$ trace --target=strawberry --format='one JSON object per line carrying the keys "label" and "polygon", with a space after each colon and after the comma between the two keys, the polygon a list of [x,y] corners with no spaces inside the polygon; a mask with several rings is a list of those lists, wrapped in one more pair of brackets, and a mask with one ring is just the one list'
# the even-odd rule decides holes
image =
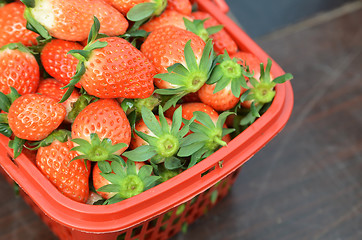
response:
{"label": "strawberry", "polygon": [[99,28],[99,23],[96,17],[94,25],[88,41],[88,45],[82,50],[69,51],[80,60],[77,68],[78,70],[71,83],[67,85],[68,89],[66,94],[63,100],[67,98],[74,88],[74,86],[78,81],[89,94],[101,98],[117,98],[121,97],[128,98],[146,98],[152,95],[154,90],[153,77],[156,73],[153,66],[141,52],[130,43],[122,38],[114,37],[107,37],[96,40]]}
{"label": "strawberry", "polygon": [[24,17],[24,11],[25,7],[24,4],[17,2],[7,4],[0,8],[0,47],[8,44],[13,43],[20,42],[26,46],[35,45],[38,34],[26,29],[26,21]]}
{"label": "strawberry", "polygon": [[84,155],[79,156],[82,158],[94,161],[116,160],[120,158],[116,157],[124,152],[129,145],[131,138],[131,128],[125,113],[116,101],[112,99],[102,99],[91,103],[82,110],[75,119],[72,128],[72,141],[79,145],[73,149]]}
{"label": "strawberry", "polygon": [[[182,117],[185,119],[192,119],[189,121],[184,121],[189,123],[191,132],[185,137],[183,146],[178,153],[179,157],[191,156],[188,168],[193,167],[196,163],[209,156],[222,146],[226,146],[230,139],[229,133],[233,132],[235,129],[226,129],[225,120],[232,113],[224,112],[219,115],[209,106],[202,103],[188,103],[184,104],[181,104],[182,110]],[[178,107],[175,112],[181,108]]]}
{"label": "strawberry", "polygon": [[[153,137],[156,135],[148,128],[143,119],[140,119],[135,125],[135,129],[134,127],[135,132],[143,132],[143,133]],[[140,146],[148,144],[148,143],[136,134],[135,133],[131,140],[130,147],[130,149],[135,149]],[[171,119],[167,118],[165,118],[169,126],[172,126],[172,122]],[[160,122],[159,116],[155,115],[157,116],[155,116],[158,122]]]}
{"label": "strawberry", "polygon": [[[100,168],[98,163],[96,163],[96,164],[94,167],[92,172],[93,184],[96,190],[106,185],[111,184],[111,182],[104,178],[101,174],[102,172]],[[103,192],[97,191],[98,194],[105,199],[108,199],[116,195],[116,192]],[[138,174],[140,169],[146,164],[142,162],[134,162],[136,169],[136,173]],[[124,159],[127,164],[127,160],[125,157]],[[107,162],[111,164],[111,161],[107,161]],[[113,174],[115,173],[113,172],[112,172]]]}
{"label": "strawberry", "polygon": [[25,17],[30,25],[44,37],[47,39],[51,36],[60,39],[72,41],[81,41],[87,38],[93,22],[93,16],[96,16],[102,24],[100,32],[110,36],[120,35],[126,32],[128,26],[128,22],[121,13],[120,13],[114,8],[101,0],[74,0],[70,1],[56,0],[49,1],[39,0],[23,0],[27,7],[25,11]]}
{"label": "strawberry", "polygon": [[191,18],[176,11],[172,10],[165,10],[160,16],[152,18],[150,21],[142,25],[140,29],[142,29],[148,32],[151,32],[157,29],[162,27],[171,25],[182,29],[186,30],[186,28],[184,22],[184,17],[190,19],[191,21]]}
{"label": "strawberry", "polygon": [[37,62],[35,58],[26,47],[19,43],[11,43],[0,48],[0,91],[6,94],[10,93],[10,86],[14,87],[21,95],[29,93],[35,93],[38,86],[39,80],[39,67]]}
{"label": "strawberry", "polygon": [[44,95],[34,94],[26,94],[21,96],[14,101],[9,108],[8,113],[8,122],[11,129],[15,136],[21,139],[36,141],[46,138],[53,130],[57,129],[64,119],[66,114],[65,108],[55,100],[52,98]]}
{"label": "strawberry", "polygon": [[70,141],[61,142],[55,139],[49,146],[39,148],[36,157],[36,165],[41,172],[51,181],[62,194],[78,202],[86,203],[89,193],[89,186],[90,164],[87,160],[87,166],[84,161],[80,159],[79,160],[71,161],[78,154],[74,151],[70,151],[74,144]]}
{"label": "strawberry", "polygon": [[105,0],[105,1],[113,6],[117,9],[125,16],[129,17],[130,20],[132,21],[137,20],[128,16],[128,12],[137,5],[139,5],[133,10],[138,10],[139,15],[142,15],[143,18],[148,17],[152,15],[160,15],[166,6],[167,2],[167,0]]}
{"label": "strawberry", "polygon": [[186,15],[190,15],[192,10],[192,5],[189,0],[168,0],[168,4],[166,8],[166,9],[173,10],[174,10],[182,14]]}
{"label": "strawberry", "polygon": [[153,63],[160,74],[155,76],[155,85],[160,88],[154,92],[163,95],[174,95],[165,105],[166,111],[171,105],[175,105],[178,100],[189,93],[198,91],[209,77],[214,65],[214,55],[212,50],[212,46],[210,41],[205,45],[203,40],[192,32],[172,26],[167,26],[154,30],[142,45],[141,50],[149,60]]}
{"label": "strawberry", "polygon": [[187,124],[181,128],[182,120],[181,113],[183,109],[179,108],[174,113],[172,120],[168,119],[164,117],[162,107],[159,107],[158,116],[155,116],[152,111],[144,107],[141,111],[142,115],[142,120],[136,124],[135,133],[139,136],[133,138],[132,146],[135,150],[128,151],[123,153],[124,156],[133,161],[145,161],[149,160],[153,164],[157,164],[164,163],[164,166],[168,169],[177,169],[182,167],[182,161],[177,157],[179,152],[183,147],[184,142],[183,140],[184,136],[188,133],[189,129]]}
{"label": "strawberry", "polygon": [[[236,58],[239,60],[238,63],[245,67],[243,68],[248,68],[250,73],[251,73],[255,74],[252,76],[256,79],[259,79],[260,77],[260,65],[262,62],[260,59],[253,54],[248,52],[237,52],[235,53],[230,55],[231,58]],[[273,78],[272,76],[271,74],[271,78]]]}
{"label": "strawberry", "polygon": [[109,167],[108,172],[96,165],[93,171],[93,178],[94,186],[99,194],[103,196],[106,200],[103,204],[112,204],[134,196],[139,194],[143,192],[156,185],[160,177],[158,176],[152,176],[152,166],[139,163],[134,163],[133,161],[127,160],[125,166],[123,166],[117,162],[108,163]]}
{"label": "strawberry", "polygon": [[[62,98],[62,97],[66,91],[66,90],[62,89],[65,85],[55,79],[49,78],[47,79],[41,80],[38,87],[37,92],[38,93],[51,97],[57,101],[58,103]],[[68,114],[72,111],[74,103],[78,100],[80,96],[79,92],[75,89],[71,95],[65,102],[61,103],[65,108],[67,113],[65,119],[67,122],[71,122],[69,118],[68,119]]]}
{"label": "strawberry", "polygon": [[[211,35],[210,38],[213,39],[214,47],[215,52],[219,54],[223,54],[225,50],[230,54],[236,53],[238,48],[236,43],[227,32],[223,29],[221,29],[221,30]],[[197,11],[199,12],[193,12],[190,16],[194,19],[203,20],[207,19],[204,24],[205,28],[207,28],[220,25],[220,23],[209,14],[208,13]]]}
{"label": "strawberry", "polygon": [[199,97],[202,102],[209,105],[213,108],[218,111],[225,111],[230,109],[237,105],[243,88],[248,88],[246,82],[245,76],[250,78],[252,75],[244,70],[242,66],[237,63],[237,59],[231,59],[226,51],[225,54],[221,56],[220,63],[215,68],[211,76],[206,83],[198,92]]}
{"label": "strawberry", "polygon": [[[83,49],[83,46],[76,42],[67,41],[58,39],[53,39],[44,46],[41,52],[41,61],[47,73],[56,79],[64,84],[68,84],[71,80],[71,78],[75,75],[78,62],[76,58],[69,54],[66,54],[71,50],[79,50]],[[75,86],[79,88],[82,86],[79,84]]]}

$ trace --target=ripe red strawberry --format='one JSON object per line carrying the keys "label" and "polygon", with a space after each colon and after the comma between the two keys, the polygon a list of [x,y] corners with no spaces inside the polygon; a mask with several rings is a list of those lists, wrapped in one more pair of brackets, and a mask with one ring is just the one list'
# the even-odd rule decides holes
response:
{"label": "ripe red strawberry", "polygon": [[[238,63],[244,66],[249,68],[250,73],[254,73],[253,77],[256,79],[259,79],[260,77],[260,65],[262,62],[260,59],[253,54],[248,52],[238,52],[231,55],[230,56],[231,58],[235,58],[239,59]],[[270,76],[273,78],[271,74]]]}
{"label": "ripe red strawberry", "polygon": [[201,102],[200,98],[199,97],[197,92],[193,93],[190,93],[186,95],[182,98],[182,100],[184,103],[191,102]]}
{"label": "ripe red strawberry", "polygon": [[[143,119],[140,119],[135,125],[135,131],[142,132],[150,136],[152,136],[154,137],[155,135],[146,125]],[[149,144],[147,142],[140,137],[135,133],[132,138],[131,140],[130,147],[132,149],[134,149],[143,145]],[[169,126],[173,125],[171,119],[167,118],[165,118]],[[155,116],[158,122],[160,122],[159,117],[160,116]]]}
{"label": "ripe red strawberry", "polygon": [[154,82],[158,88],[155,92],[162,95],[174,95],[165,105],[166,110],[173,105],[184,96],[191,92],[195,92],[200,89],[202,85],[206,82],[213,68],[214,54],[212,47],[211,40],[206,44],[199,36],[189,31],[172,26],[167,26],[154,30],[148,37],[141,47],[141,50],[149,60],[153,63],[160,74],[156,75]]}
{"label": "ripe red strawberry", "polygon": [[191,18],[186,15],[185,15],[173,10],[165,10],[160,16],[152,18],[150,21],[141,26],[141,30],[142,29],[148,32],[151,32],[159,28],[166,26],[170,26],[170,25],[186,30],[186,28],[184,22],[184,17],[190,19],[191,21]]}
{"label": "ripe red strawberry", "polygon": [[8,118],[9,125],[15,136],[21,139],[36,141],[46,138],[53,130],[57,129],[64,119],[66,114],[66,109],[52,98],[44,95],[34,94],[26,94],[16,99],[11,105],[9,109]]}
{"label": "ripe red strawberry", "polygon": [[105,0],[106,2],[110,4],[117,9],[125,16],[127,15],[127,14],[134,6],[145,3],[152,3],[154,4],[153,9],[154,7],[154,13],[155,15],[159,15],[164,9],[166,7],[167,1],[165,0]]}
{"label": "ripe red strawberry", "polygon": [[231,59],[229,55],[226,53],[221,56],[221,57],[218,65],[214,68],[214,70],[206,83],[198,92],[199,97],[202,102],[209,105],[213,108],[218,111],[225,111],[230,109],[237,105],[243,88],[248,88],[245,77],[251,77],[251,74],[246,72],[242,66],[237,63],[238,59]]}
{"label": "ripe red strawberry", "polygon": [[38,86],[39,80],[39,67],[37,62],[34,56],[29,52],[27,48],[22,45],[18,43],[11,43],[0,48],[0,91],[6,94],[10,93],[10,86],[14,87],[18,92],[22,95],[29,93],[35,93]]}
{"label": "ripe red strawberry", "polygon": [[[222,29],[216,33],[211,35],[210,38],[213,39],[214,47],[215,52],[219,54],[223,54],[225,50],[230,54],[236,53],[238,48],[236,43],[224,29]],[[202,20],[207,19],[204,24],[204,27],[207,28],[214,26],[220,25],[220,23],[209,14],[205,12],[201,12],[199,11],[197,12],[193,12],[190,16],[194,19]]]}
{"label": "ripe red strawberry", "polygon": [[190,15],[192,10],[192,5],[189,0],[168,0],[168,4],[166,9],[174,10],[182,14],[186,15]]}
{"label": "ripe red strawberry", "polygon": [[[107,185],[111,184],[112,183],[101,175],[102,172],[100,168],[98,162],[94,167],[92,173],[93,183],[94,187],[99,195],[100,195],[105,199],[109,199],[118,193],[114,192],[102,192],[96,190]],[[138,174],[141,168],[142,167],[146,164],[142,162],[135,162],[136,172]],[[124,159],[127,164],[127,161],[124,157]],[[107,162],[111,163],[110,161]],[[111,173],[114,174],[114,172]]]}
{"label": "ripe red strawberry", "polygon": [[[80,145],[76,150],[81,153],[85,154],[85,158],[94,161],[112,160],[113,153],[119,155],[123,153],[129,145],[131,138],[131,128],[126,115],[115,99],[101,99],[90,104],[81,111],[76,118],[72,126],[72,141],[73,141]],[[107,139],[111,140],[110,149],[106,149],[106,146],[100,142]],[[123,145],[116,149],[113,146],[117,144],[121,144]]]}
{"label": "ripe red strawberry", "polygon": [[[47,43],[44,47],[41,52],[41,61],[47,73],[65,85],[69,83],[76,72],[76,68],[78,63],[78,59],[67,53],[71,50],[79,50],[83,49],[83,46],[76,42],[67,41],[58,39],[54,39]],[[82,86],[79,84],[75,86],[79,88]]]}
{"label": "ripe red strawberry", "polygon": [[24,17],[24,13],[25,5],[19,2],[13,2],[6,5],[0,8],[0,47],[10,43],[20,42],[26,46],[36,45],[36,37],[39,35],[27,29],[26,28],[26,21]]}
{"label": "ripe red strawberry", "polygon": [[[61,100],[66,91],[66,90],[61,88],[66,86],[62,83],[56,80],[56,79],[49,78],[47,79],[41,80],[38,87],[37,92],[38,93],[51,97],[57,101],[58,102]],[[70,113],[73,108],[74,103],[79,99],[80,95],[78,91],[75,88],[71,95],[66,101],[61,103],[65,108],[67,113],[65,119],[67,122],[71,122],[68,118],[68,114]]]}
{"label": "ripe red strawberry", "polygon": [[[101,98],[117,98],[121,97],[128,98],[146,98],[152,95],[154,90],[153,77],[156,73],[154,67],[141,52],[124,39],[116,37],[107,37],[99,40],[93,44],[93,42],[88,45],[81,51],[86,58],[82,60],[79,64],[84,65],[84,73],[78,76],[78,81],[87,92],[89,94]],[[103,47],[92,49],[92,45],[103,44]]]}
{"label": "ripe red strawberry", "polygon": [[90,164],[87,160],[87,166],[81,159],[70,162],[77,154],[75,151],[71,151],[73,144],[70,140],[63,143],[57,140],[56,140],[48,146],[39,148],[36,157],[36,164],[38,168],[56,187],[64,195],[76,201],[85,203],[87,201],[89,192],[89,186]]}
{"label": "ripe red strawberry", "polygon": [[124,34],[128,27],[128,22],[121,13],[120,13],[114,8],[101,0],[74,0],[70,1],[56,0],[48,1],[34,0],[33,2],[29,1],[24,2],[28,7],[25,13],[25,16],[32,26],[40,32],[39,30],[44,28],[49,32],[50,36],[64,40],[75,41],[81,41],[87,38],[93,23],[93,17],[96,16],[100,21],[102,26],[100,32],[110,36],[114,36]]}

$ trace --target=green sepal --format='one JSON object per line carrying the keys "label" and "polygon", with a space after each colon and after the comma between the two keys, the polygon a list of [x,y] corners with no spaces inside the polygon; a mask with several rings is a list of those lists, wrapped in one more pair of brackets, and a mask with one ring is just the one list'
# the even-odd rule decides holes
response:
{"label": "green sepal", "polygon": [[124,152],[122,155],[128,158],[129,160],[137,162],[141,162],[146,161],[153,157],[157,154],[153,147],[152,147],[149,145],[143,145],[133,150]]}
{"label": "green sepal", "polygon": [[31,147],[26,147],[27,149],[32,150],[36,150],[40,148],[40,147],[44,147],[48,146],[53,142],[56,140],[57,140],[63,143],[69,140],[71,136],[71,132],[69,130],[61,129],[59,130],[55,130],[44,139],[40,141],[30,142],[29,145]]}
{"label": "green sepal", "polygon": [[35,5],[35,0],[21,0],[22,4],[23,2],[25,6],[29,8],[34,8],[36,4]]}
{"label": "green sepal", "polygon": [[173,170],[178,169],[182,167],[182,164],[180,159],[175,157],[170,157],[165,159],[164,164],[165,168],[169,170]]}
{"label": "green sepal", "polygon": [[[37,20],[35,20],[31,12],[30,8],[27,7],[24,12],[24,16],[27,21],[26,27],[30,30],[36,33],[37,33],[43,38],[47,40],[52,38],[52,37],[44,26],[40,24]],[[24,1],[26,0],[22,0]]]}
{"label": "green sepal", "polygon": [[0,92],[0,109],[4,111],[4,112],[8,112],[11,105],[11,101],[9,99],[4,93]]}
{"label": "green sepal", "polygon": [[163,133],[162,128],[159,123],[152,111],[144,107],[141,110],[142,118],[144,122],[150,131],[157,136],[161,136]]}
{"label": "green sepal", "polygon": [[1,51],[7,49],[14,50],[18,50],[22,52],[29,53],[31,53],[30,49],[21,43],[19,42],[17,43],[10,43],[1,47],[0,50]]}
{"label": "green sepal", "polygon": [[[256,114],[249,110],[249,112],[243,117],[242,118],[239,122],[239,125],[242,126],[248,126],[254,122],[255,122],[256,118],[257,118]],[[254,107],[257,108],[253,111],[255,112],[258,112],[258,114],[261,109],[262,109],[263,105],[264,104],[260,104]]]}
{"label": "green sepal", "polygon": [[94,22],[91,28],[90,32],[88,36],[87,44],[89,44],[95,41],[99,32],[100,28],[100,23],[98,19],[94,16],[93,21]]}
{"label": "green sepal", "polygon": [[98,161],[98,166],[102,173],[111,173],[112,171],[112,169],[110,163],[107,161],[100,161],[99,163]]}
{"label": "green sepal", "polygon": [[217,33],[223,29],[225,27],[222,25],[217,25],[213,26],[206,28],[206,30],[210,36],[216,33]]}
{"label": "green sepal", "polygon": [[13,133],[9,125],[5,123],[0,123],[0,133],[7,137],[11,137]]}
{"label": "green sepal", "polygon": [[73,105],[72,108],[72,109],[68,114],[68,119],[72,122],[73,122],[80,112],[94,100],[95,100],[99,99],[91,95],[86,94],[82,94]]}
{"label": "green sepal", "polygon": [[274,79],[273,80],[274,83],[279,84],[285,83],[285,82],[290,80],[293,79],[293,75],[289,73],[287,73],[281,76],[277,77]]}
{"label": "green sepal", "polygon": [[15,140],[10,140],[8,145],[12,150],[13,148],[14,154],[14,159],[16,159],[21,153],[23,149],[24,145],[26,142],[26,140],[24,139],[19,138],[15,136],[14,139]]}
{"label": "green sepal", "polygon": [[90,133],[90,143],[86,140],[79,138],[71,140],[79,146],[72,147],[71,151],[77,151],[81,153],[80,157],[92,161],[97,162],[109,160],[120,160],[114,157],[115,153],[121,149],[127,147],[127,144],[123,143],[119,143],[113,145],[111,139],[105,138],[101,141],[96,133]]}
{"label": "green sepal", "polygon": [[146,177],[145,177],[143,181],[144,183],[144,190],[147,190],[155,186],[161,177],[159,176],[148,176]]}
{"label": "green sepal", "polygon": [[152,16],[156,8],[156,4],[151,2],[145,2],[136,5],[129,10],[127,14],[127,18],[128,20],[136,22],[139,21],[146,19]]}

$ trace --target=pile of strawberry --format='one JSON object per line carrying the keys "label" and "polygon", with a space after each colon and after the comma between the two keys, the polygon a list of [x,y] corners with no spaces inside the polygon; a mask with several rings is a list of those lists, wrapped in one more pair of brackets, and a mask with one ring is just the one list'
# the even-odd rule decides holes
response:
{"label": "pile of strawberry", "polygon": [[63,194],[79,202],[111,204],[136,195],[175,176],[206,158],[222,147],[252,123],[266,111],[275,96],[274,86],[293,78],[289,73],[275,78],[270,74],[271,60],[265,65],[253,54],[242,51],[217,21],[206,12],[193,11],[189,0],[27,0],[17,1],[0,1],[0,109],[0,132],[10,138],[9,146],[14,150],[14,159],[23,152],[28,155],[33,154],[36,166]]}

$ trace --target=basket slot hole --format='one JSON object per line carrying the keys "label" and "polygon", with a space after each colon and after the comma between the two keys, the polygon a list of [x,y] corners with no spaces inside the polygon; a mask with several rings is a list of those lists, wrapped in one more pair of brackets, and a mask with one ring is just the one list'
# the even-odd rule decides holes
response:
{"label": "basket slot hole", "polygon": [[175,231],[173,228],[168,234],[168,238],[171,238],[174,234],[175,236]]}
{"label": "basket slot hole", "polygon": [[159,232],[161,233],[166,231],[167,229],[168,224],[167,223],[163,225],[159,228]]}
{"label": "basket slot hole", "polygon": [[207,170],[202,173],[201,172],[201,177],[203,177],[211,172],[215,170],[216,167],[215,166],[211,167],[211,168]]}
{"label": "basket slot hole", "polygon": [[7,153],[7,157],[18,167],[19,167],[18,164],[9,153]]}
{"label": "basket slot hole", "polygon": [[158,221],[157,217],[156,219],[151,220],[148,224],[147,230],[152,229],[157,225],[157,219]]}
{"label": "basket slot hole", "polygon": [[181,217],[178,217],[175,219],[174,220],[172,223],[173,227],[175,225],[180,221]]}
{"label": "basket slot hole", "polygon": [[172,215],[172,211],[168,211],[170,212],[165,213],[163,217],[162,222],[163,223],[170,219]]}
{"label": "basket slot hole", "polygon": [[126,236],[126,233],[128,232],[125,232],[121,233],[119,236],[118,234],[117,240],[125,240]]}
{"label": "basket slot hole", "polygon": [[137,236],[141,233],[142,229],[142,226],[143,225],[139,226],[133,229],[132,232],[131,237],[133,237]]}
{"label": "basket slot hole", "polygon": [[150,232],[145,235],[145,239],[152,239],[152,236],[153,232]]}

